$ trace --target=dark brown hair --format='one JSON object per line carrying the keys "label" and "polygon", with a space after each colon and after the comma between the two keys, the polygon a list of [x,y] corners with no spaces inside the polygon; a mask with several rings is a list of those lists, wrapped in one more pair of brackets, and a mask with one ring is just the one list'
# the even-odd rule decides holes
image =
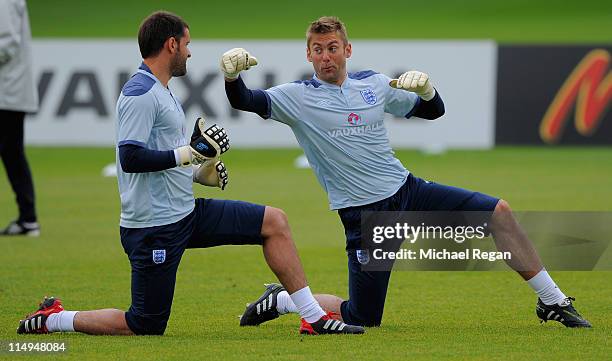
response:
{"label": "dark brown hair", "polygon": [[165,11],[157,11],[147,17],[140,26],[138,36],[138,41],[141,55],[144,59],[159,54],[166,40],[173,37],[179,42],[185,32],[185,29],[190,27],[183,19],[176,15]]}

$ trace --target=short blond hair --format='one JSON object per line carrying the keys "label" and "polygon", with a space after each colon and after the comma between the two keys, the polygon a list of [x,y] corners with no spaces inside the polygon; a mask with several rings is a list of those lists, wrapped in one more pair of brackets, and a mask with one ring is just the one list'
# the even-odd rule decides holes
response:
{"label": "short blond hair", "polygon": [[333,32],[337,32],[340,36],[346,46],[348,44],[348,40],[347,31],[345,25],[338,17],[332,16],[323,16],[316,20],[311,23],[306,31],[307,43],[309,47],[312,34],[325,34]]}

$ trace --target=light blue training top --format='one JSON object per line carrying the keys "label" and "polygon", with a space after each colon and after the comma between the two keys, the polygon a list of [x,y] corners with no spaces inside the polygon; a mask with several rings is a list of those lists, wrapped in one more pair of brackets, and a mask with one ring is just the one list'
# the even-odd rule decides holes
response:
{"label": "light blue training top", "polygon": [[117,116],[116,138],[117,144],[116,155],[118,183],[121,201],[121,209],[120,226],[128,228],[140,228],[164,225],[177,222],[193,211],[195,205],[192,187],[192,167],[177,167],[157,172],[137,173],[127,173],[123,171],[120,164],[118,147],[124,144],[132,144],[159,151],[172,150],[187,144],[186,129],[184,125],[185,115],[179,101],[168,88],[164,87],[145,64],[142,64],[137,72],[124,86],[118,99],[116,108]]}
{"label": "light blue training top", "polygon": [[390,78],[372,71],[348,73],[347,79],[339,86],[321,81],[315,76],[310,80],[284,84],[265,90],[271,102],[271,118],[289,125],[293,131],[320,183],[328,194],[330,209],[337,209],[368,204],[387,198],[395,193],[404,183],[409,173],[396,157],[390,146],[386,129],[383,121],[385,113],[409,117],[418,101],[418,96],[414,93],[393,88],[388,85]]}

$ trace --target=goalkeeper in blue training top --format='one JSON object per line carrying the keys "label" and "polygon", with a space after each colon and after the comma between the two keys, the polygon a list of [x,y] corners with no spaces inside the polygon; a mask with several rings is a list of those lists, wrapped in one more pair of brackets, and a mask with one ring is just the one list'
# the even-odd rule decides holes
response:
{"label": "goalkeeper in blue training top", "polygon": [[[407,118],[416,117],[433,120],[443,115],[445,110],[441,96],[426,73],[411,70],[394,79],[370,70],[348,73],[346,65],[352,51],[344,24],[336,17],[323,17],[310,24],[307,33],[307,58],[313,65],[315,74],[312,79],[284,84],[265,90],[249,90],[238,74],[257,64],[257,60],[241,47],[229,50],[221,58],[221,69],[224,74],[227,98],[234,108],[259,114],[263,118],[271,118],[291,127],[318,179],[328,195],[330,208],[337,211],[345,229],[348,260],[349,300],[330,295],[315,295],[323,308],[339,315],[347,323],[369,326],[379,326],[382,319],[390,272],[366,272],[359,266],[369,260],[367,250],[360,249],[362,211],[482,211],[491,213],[490,230],[498,247],[512,252],[517,257],[509,263],[538,295],[536,314],[542,321],[555,320],[569,327],[590,327],[589,323],[573,308],[572,299],[561,291],[544,268],[535,249],[513,216],[509,204],[503,200],[480,193],[426,181],[411,174],[393,154],[383,121],[385,112]],[[263,296],[248,307],[241,319],[241,325],[255,325],[296,309],[286,291],[279,285],[268,285]],[[271,295],[274,307],[262,309],[258,306]]]}
{"label": "goalkeeper in blue training top", "polygon": [[[204,248],[232,244],[238,245],[247,244],[261,245],[266,262],[288,292],[295,308],[302,318],[301,332],[313,334],[362,334],[364,327],[348,325],[324,312],[310,291],[291,234],[285,214],[280,209],[239,201],[193,198],[192,182],[224,188],[229,178],[220,156],[229,149],[228,137],[223,129],[215,125],[207,126],[202,118],[197,121],[190,142],[184,124],[185,116],[179,101],[167,85],[172,77],[185,76],[187,59],[191,56],[189,27],[179,16],[165,12],[156,12],[145,19],[140,28],[138,39],[143,61],[138,70],[124,86],[117,102],[117,168],[121,207],[120,230],[121,242],[131,264],[131,305],[126,312],[116,309],[105,309],[89,311],[66,311],[58,298],[45,298],[39,308],[19,323],[17,333],[80,332],[94,334],[123,335],[160,335],[164,333],[170,316],[177,271],[184,250],[192,248]],[[267,308],[265,300],[260,307]]]}

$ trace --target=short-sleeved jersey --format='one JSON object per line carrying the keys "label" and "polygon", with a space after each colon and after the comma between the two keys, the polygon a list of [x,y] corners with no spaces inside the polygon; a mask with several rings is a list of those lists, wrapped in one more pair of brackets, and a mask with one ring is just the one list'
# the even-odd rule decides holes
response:
{"label": "short-sleeved jersey", "polygon": [[325,83],[315,76],[310,80],[284,84],[265,90],[271,104],[270,118],[285,123],[291,127],[320,183],[327,193],[331,210],[372,203],[386,198],[392,195],[402,186],[408,175],[408,171],[394,155],[389,143],[387,132],[383,121],[385,113],[409,117],[419,99],[416,94],[392,88],[388,84],[391,78],[371,71],[349,73],[342,86]]}
{"label": "short-sleeved jersey", "polygon": [[116,129],[117,153],[116,157],[117,165],[118,183],[121,201],[121,211],[120,226],[128,228],[140,228],[164,225],[176,222],[189,214],[194,208],[194,200],[192,186],[192,167],[177,167],[158,172],[136,173],[125,173],[120,165],[118,147],[124,144],[132,144],[159,151],[172,150],[187,144],[186,131],[184,124],[185,116],[179,100],[154,76],[146,65],[142,64],[138,71],[124,86],[117,102],[117,125]]}

